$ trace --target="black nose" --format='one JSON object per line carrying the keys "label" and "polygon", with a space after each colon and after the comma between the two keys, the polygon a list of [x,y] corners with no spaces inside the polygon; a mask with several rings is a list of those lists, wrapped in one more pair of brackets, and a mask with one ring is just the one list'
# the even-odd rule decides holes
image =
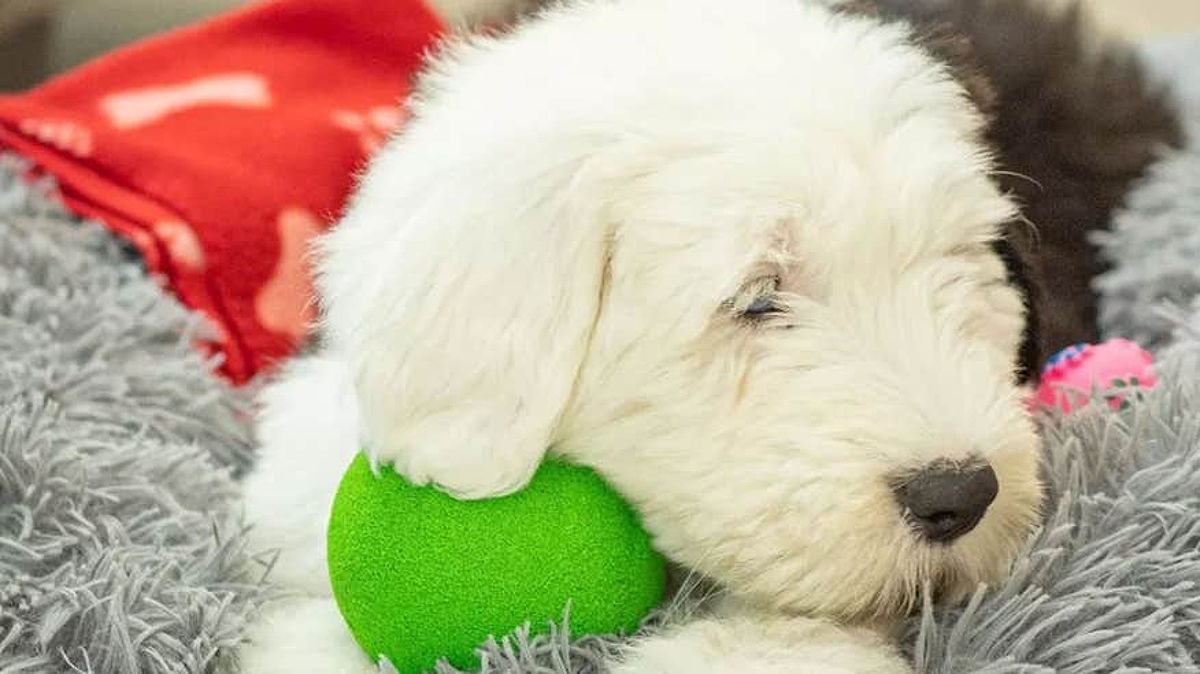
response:
{"label": "black nose", "polygon": [[944,463],[930,466],[902,481],[894,487],[895,496],[904,511],[905,516],[922,536],[931,541],[948,543],[971,531],[982,518],[998,493],[998,482],[992,467],[985,462],[974,462],[966,465]]}

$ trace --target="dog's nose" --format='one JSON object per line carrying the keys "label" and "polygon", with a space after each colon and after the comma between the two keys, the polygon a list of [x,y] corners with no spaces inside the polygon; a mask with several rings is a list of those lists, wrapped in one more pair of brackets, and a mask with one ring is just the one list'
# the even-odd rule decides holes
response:
{"label": "dog's nose", "polygon": [[998,482],[994,470],[985,462],[975,462],[966,465],[938,464],[926,468],[895,486],[894,493],[907,518],[924,538],[931,541],[949,543],[970,531],[977,525],[998,493]]}

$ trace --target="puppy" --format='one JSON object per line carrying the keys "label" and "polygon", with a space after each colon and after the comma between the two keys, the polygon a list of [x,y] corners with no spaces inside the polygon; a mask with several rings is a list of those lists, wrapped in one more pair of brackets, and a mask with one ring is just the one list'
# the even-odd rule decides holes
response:
{"label": "puppy", "polygon": [[330,596],[324,561],[324,525],[337,480],[360,445],[412,480],[470,499],[509,493],[523,487],[548,449],[599,472],[636,507],[662,553],[723,587],[730,599],[719,613],[638,641],[612,669],[624,673],[904,672],[908,669],[886,634],[929,591],[949,600],[1001,579],[1039,517],[1038,440],[1023,399],[1041,347],[1031,315],[1037,265],[1008,235],[1024,226],[1019,205],[1001,186],[1001,168],[989,146],[989,86],[959,43],[930,40],[933,17],[868,3],[807,0],[590,0],[550,9],[505,35],[451,42],[432,62],[412,102],[413,121],[373,162],[341,223],[318,246],[323,348],[290,364],[263,396],[260,462],[244,489],[257,544],[281,549],[273,578],[297,595],[261,619],[242,657],[247,672],[368,672],[374,666],[349,638]]}

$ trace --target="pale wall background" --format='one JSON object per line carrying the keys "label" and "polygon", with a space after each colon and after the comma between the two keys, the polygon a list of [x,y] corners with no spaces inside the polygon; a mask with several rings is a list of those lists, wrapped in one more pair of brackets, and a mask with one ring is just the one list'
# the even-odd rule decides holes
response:
{"label": "pale wall background", "polygon": [[[63,16],[61,50],[66,61],[141,34],[243,4],[246,0],[67,0],[67,7]],[[1200,30],[1200,0],[1083,0],[1105,25],[1125,34],[1140,36]]]}
{"label": "pale wall background", "polygon": [[[61,18],[57,57],[61,63],[74,62],[137,36],[243,4],[246,0],[66,0],[66,6]],[[1200,0],[1083,0],[1105,26],[1124,34],[1139,36],[1200,31]]]}
{"label": "pale wall background", "polygon": [[1134,37],[1148,37],[1200,32],[1200,0],[1085,0],[1085,3],[1104,25],[1116,32]]}
{"label": "pale wall background", "polygon": [[[0,90],[39,79],[48,71],[61,70],[110,50],[129,41],[244,4],[248,0],[0,0]],[[1200,32],[1200,0],[1082,0],[1105,29],[1131,38],[1142,38]],[[19,17],[42,14],[44,19],[22,21]]]}

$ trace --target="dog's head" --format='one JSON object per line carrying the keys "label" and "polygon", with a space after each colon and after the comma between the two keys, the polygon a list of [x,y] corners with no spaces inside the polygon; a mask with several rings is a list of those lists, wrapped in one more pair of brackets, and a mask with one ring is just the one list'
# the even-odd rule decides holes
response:
{"label": "dog's head", "polygon": [[911,43],[905,28],[792,0],[622,0],[560,9],[507,37],[449,47],[427,76],[412,125],[374,162],[344,222],[324,241],[321,285],[331,343],[353,360],[368,445],[411,477],[469,497],[505,492],[524,484],[547,446],[599,470],[639,509],[662,550],[741,595],[783,609],[854,618],[894,614],[908,608],[923,586],[953,593],[1002,576],[1036,516],[1041,496],[1036,477],[1036,437],[1016,377],[1025,310],[993,245],[1016,210],[991,181],[989,159],[980,144],[981,118],[949,72]]}

